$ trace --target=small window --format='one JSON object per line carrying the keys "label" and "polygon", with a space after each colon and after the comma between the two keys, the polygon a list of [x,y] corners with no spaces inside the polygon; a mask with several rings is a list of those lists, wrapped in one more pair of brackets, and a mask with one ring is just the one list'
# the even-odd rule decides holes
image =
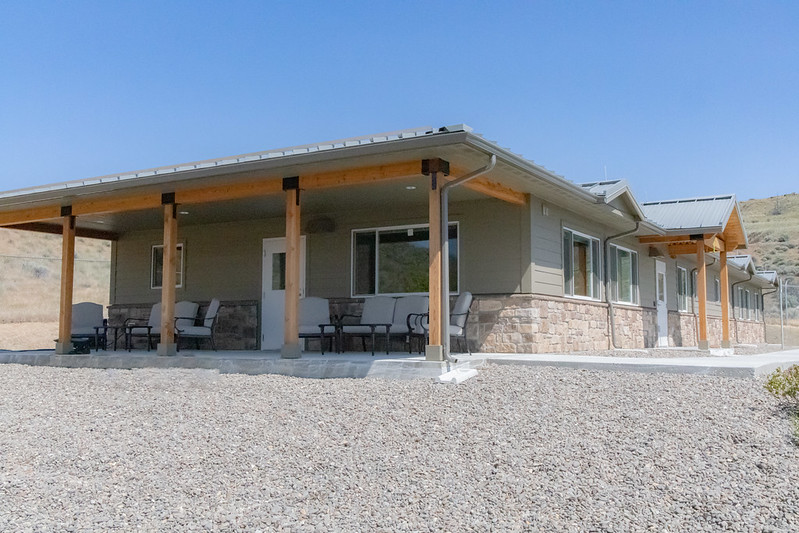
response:
{"label": "small window", "polygon": [[638,254],[634,251],[616,246],[611,246],[610,250],[611,258],[610,256],[611,263],[610,270],[612,279],[614,300],[621,303],[638,304]]}
{"label": "small window", "polygon": [[691,294],[693,298],[697,297],[698,275],[697,271],[693,269],[692,273]]}
{"label": "small window", "polygon": [[741,320],[745,319],[745,314],[744,297],[745,293],[743,288],[739,287],[737,291],[737,318]]}
{"label": "small window", "polygon": [[[420,293],[429,292],[429,229],[427,225],[398,227],[353,231],[353,259],[352,288],[353,296],[383,295]],[[449,228],[449,270],[450,292],[458,293],[458,223],[450,223]]]}
{"label": "small window", "polygon": [[688,283],[688,273],[686,269],[681,267],[677,267],[677,277],[678,299],[678,311],[688,311],[689,290]]}
{"label": "small window", "polygon": [[[151,272],[151,289],[162,289],[164,255],[163,250],[163,245],[155,245],[152,247]],[[182,242],[177,245],[176,272],[176,288],[183,288],[183,252],[184,250]]]}
{"label": "small window", "polygon": [[752,315],[751,310],[750,291],[746,289],[745,294],[745,308],[746,314],[745,318],[748,320],[751,319]]}
{"label": "small window", "polygon": [[714,277],[713,280],[713,288],[712,301],[719,302],[720,300],[720,281],[718,277]]}
{"label": "small window", "polygon": [[564,293],[569,296],[575,296],[600,299],[600,263],[599,240],[595,238],[567,229],[563,229],[563,260],[564,282]]}

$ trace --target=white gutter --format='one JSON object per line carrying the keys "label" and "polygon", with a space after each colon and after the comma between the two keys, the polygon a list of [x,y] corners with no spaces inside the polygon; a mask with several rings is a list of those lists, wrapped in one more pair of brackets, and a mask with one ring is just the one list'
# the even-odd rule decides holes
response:
{"label": "white gutter", "polygon": [[450,362],[458,361],[450,356],[450,342],[449,327],[450,317],[449,294],[449,252],[448,209],[448,195],[449,189],[456,187],[492,170],[496,164],[496,156],[492,153],[488,164],[483,167],[454,180],[447,182],[441,187],[440,206],[441,213],[439,230],[441,238],[441,324],[443,357]]}

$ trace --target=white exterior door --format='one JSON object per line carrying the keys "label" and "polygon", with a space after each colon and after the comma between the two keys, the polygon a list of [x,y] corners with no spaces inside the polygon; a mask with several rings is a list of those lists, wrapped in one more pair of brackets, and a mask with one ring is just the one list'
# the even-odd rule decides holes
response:
{"label": "white exterior door", "polygon": [[[285,280],[286,248],[285,238],[272,238],[263,240],[263,267],[261,329],[261,350],[278,350],[282,347],[284,339]],[[304,297],[305,285],[305,266],[306,238],[302,235],[300,251],[300,297]]]}
{"label": "white exterior door", "polygon": [[656,298],[657,318],[658,340],[658,346],[663,347],[668,347],[668,319],[667,296],[666,267],[665,263],[655,259],[656,273]]}

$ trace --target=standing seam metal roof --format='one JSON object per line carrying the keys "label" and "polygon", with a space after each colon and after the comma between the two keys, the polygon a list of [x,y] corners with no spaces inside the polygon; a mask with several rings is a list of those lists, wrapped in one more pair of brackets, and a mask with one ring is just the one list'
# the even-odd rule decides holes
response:
{"label": "standing seam metal roof", "polygon": [[727,223],[732,212],[736,207],[736,199],[734,195],[719,196],[655,202],[649,202],[642,204],[643,211],[647,218],[667,229],[723,228]]}

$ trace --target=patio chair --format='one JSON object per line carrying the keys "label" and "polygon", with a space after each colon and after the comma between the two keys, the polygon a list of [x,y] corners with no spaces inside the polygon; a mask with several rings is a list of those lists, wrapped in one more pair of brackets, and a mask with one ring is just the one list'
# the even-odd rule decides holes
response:
{"label": "patio chair", "polygon": [[[141,324],[141,320],[135,319],[126,320],[125,325],[126,345],[129,352],[132,347],[132,342],[134,337],[147,337],[147,352],[153,347],[153,338],[160,338],[161,330],[161,303],[153,304],[151,312],[146,324]],[[176,334],[178,327],[187,327],[194,324],[199,306],[196,302],[182,301],[175,304],[175,322]]]}
{"label": "patio chair", "polygon": [[389,336],[393,338],[398,337],[402,338],[408,348],[408,352],[411,353],[411,334],[415,331],[419,332],[421,328],[410,317],[427,314],[429,305],[429,297],[422,295],[412,295],[400,297],[396,299],[395,308]]}
{"label": "patio chair", "polygon": [[176,316],[176,329],[178,333],[178,340],[186,338],[194,338],[198,349],[201,339],[209,339],[212,349],[216,351],[214,335],[220,309],[221,305],[219,299],[213,299],[207,308],[205,316],[199,325],[191,318],[191,325],[185,325],[189,323],[189,317],[180,318]]}
{"label": "patio chair", "polygon": [[[339,346],[341,352],[344,341],[347,337],[361,337],[364,351],[366,350],[365,337],[371,337],[371,352],[374,356],[375,349],[376,335],[378,331],[385,334],[386,346],[386,353],[389,354],[390,329],[393,321],[396,299],[392,297],[378,296],[365,299],[362,315],[342,315],[340,330],[341,342]],[[346,324],[347,319],[358,319],[357,323]]]}
{"label": "patio chair", "polygon": [[[473,294],[467,291],[462,291],[456,300],[450,312],[449,333],[451,338],[457,338],[465,347],[467,352],[471,355],[470,349],[466,335],[466,325],[470,311],[471,304],[473,300]],[[423,351],[423,346],[427,344],[429,329],[429,313],[424,313],[410,316],[408,322],[409,335],[410,337],[409,343],[416,339],[420,341],[419,353]]]}
{"label": "patio chair", "polygon": [[333,351],[333,340],[337,332],[337,325],[331,321],[329,303],[328,299],[317,297],[306,297],[299,300],[299,338],[319,338],[320,342],[320,353],[324,354],[324,347],[326,339],[329,335],[330,341],[330,351]]}
{"label": "patio chair", "polygon": [[103,318],[103,309],[100,304],[89,302],[81,302],[72,306],[72,315],[71,340],[76,341],[80,341],[93,340],[95,349],[99,350],[101,346],[105,350],[107,342],[107,320]]}

